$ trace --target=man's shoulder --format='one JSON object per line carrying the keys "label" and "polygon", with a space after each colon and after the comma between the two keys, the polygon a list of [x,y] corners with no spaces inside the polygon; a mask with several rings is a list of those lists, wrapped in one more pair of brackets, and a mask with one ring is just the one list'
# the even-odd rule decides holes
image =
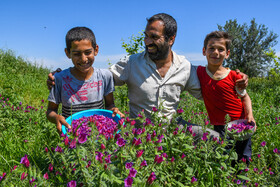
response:
{"label": "man's shoulder", "polygon": [[183,55],[179,55],[173,51],[173,57],[175,61],[176,62],[177,62],[182,65],[185,66],[190,66],[191,64],[189,60]]}

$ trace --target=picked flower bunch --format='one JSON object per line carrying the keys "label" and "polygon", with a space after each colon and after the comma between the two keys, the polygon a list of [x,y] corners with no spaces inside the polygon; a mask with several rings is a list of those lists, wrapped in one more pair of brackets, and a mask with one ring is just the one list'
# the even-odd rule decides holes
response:
{"label": "picked flower bunch", "polygon": [[245,119],[239,119],[241,120],[236,120],[228,123],[227,126],[227,130],[230,137],[236,140],[245,140],[249,138],[253,135],[255,127],[255,123],[254,122],[248,123],[249,122]]}

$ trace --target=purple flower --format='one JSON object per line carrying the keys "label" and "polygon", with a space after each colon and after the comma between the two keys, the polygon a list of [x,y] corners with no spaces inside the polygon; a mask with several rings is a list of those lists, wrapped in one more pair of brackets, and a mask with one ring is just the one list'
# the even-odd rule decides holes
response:
{"label": "purple flower", "polygon": [[[91,161],[88,161],[88,163],[86,167],[87,168],[91,166]],[[106,159],[105,160],[106,162]]]}
{"label": "purple flower", "polygon": [[125,168],[127,169],[131,169],[133,165],[133,162],[129,162],[125,164]]}
{"label": "purple flower", "polygon": [[69,148],[71,149],[76,148],[76,138],[74,138],[71,142]]}
{"label": "purple flower", "polygon": [[157,143],[161,143],[163,138],[164,138],[164,135],[159,135],[158,137],[158,141],[155,142]]}
{"label": "purple flower", "polygon": [[67,184],[67,187],[76,187],[77,184],[76,181],[73,180],[71,181]]}
{"label": "purple flower", "polygon": [[275,153],[280,154],[280,151],[276,148],[272,151]]}
{"label": "purple flower", "polygon": [[160,147],[157,147],[158,151],[162,151],[163,150],[162,146],[158,146]]}
{"label": "purple flower", "polygon": [[55,150],[57,152],[61,152],[59,153],[63,152],[63,149],[61,147],[57,146]]}
{"label": "purple flower", "polygon": [[78,142],[81,144],[85,143],[87,140],[87,134],[83,133],[81,134],[80,134],[78,138]]}
{"label": "purple flower", "polygon": [[263,147],[267,144],[266,143],[264,140],[261,144],[262,148]]}
{"label": "purple flower", "polygon": [[191,183],[193,183],[197,181],[197,179],[193,176],[191,180]]}
{"label": "purple flower", "polygon": [[177,112],[179,114],[183,113],[184,112],[183,109],[178,109]]}
{"label": "purple flower", "polygon": [[125,187],[131,187],[133,182],[133,178],[132,178],[128,176],[124,181]]}
{"label": "purple flower", "polygon": [[110,155],[108,155],[105,159],[106,164],[107,163],[111,163],[110,157],[112,156]]}
{"label": "purple flower", "polygon": [[99,152],[97,152],[96,159],[97,160],[101,163],[103,163],[102,158],[104,156],[103,153]]}
{"label": "purple flower", "polygon": [[171,159],[171,162],[174,162],[175,160],[175,158],[173,156]]}
{"label": "purple flower", "polygon": [[32,176],[31,180],[29,180],[29,184],[31,185],[35,180]]}
{"label": "purple flower", "polygon": [[154,161],[155,163],[160,164],[162,161],[163,163],[163,157],[158,155],[156,155]]}
{"label": "purple flower", "polygon": [[146,142],[150,142],[151,140],[151,134],[147,133],[146,140]]}
{"label": "purple flower", "polygon": [[101,148],[102,150],[106,149],[105,145],[103,144],[101,144]]}
{"label": "purple flower", "polygon": [[241,184],[241,181],[238,179],[236,182],[236,184]]}
{"label": "purple flower", "polygon": [[0,175],[0,182],[5,179],[6,174],[5,171],[1,177]]}
{"label": "purple flower", "polygon": [[30,164],[29,160],[28,159],[26,154],[25,156],[21,158],[21,162],[20,163],[24,165],[24,166],[28,168]]}
{"label": "purple flower", "polygon": [[21,180],[23,180],[28,176],[27,172],[25,175],[24,171],[21,176]]}
{"label": "purple flower", "polygon": [[156,176],[154,172],[152,172],[149,177],[147,181],[148,184],[152,184],[153,182],[156,178]]}
{"label": "purple flower", "polygon": [[129,173],[129,177],[133,177],[134,178],[136,176],[137,172],[137,170],[133,168],[131,168]]}
{"label": "purple flower", "polygon": [[43,177],[47,180],[49,179],[48,173],[46,172]]}
{"label": "purple flower", "polygon": [[48,169],[51,173],[53,170],[53,166],[50,162]]}
{"label": "purple flower", "polygon": [[208,132],[202,134],[204,135],[200,138],[204,141],[207,141],[209,139],[207,138]]}
{"label": "purple flower", "polygon": [[134,138],[132,144],[136,146],[140,145],[141,144],[142,144],[141,138],[137,139],[138,138]]}
{"label": "purple flower", "polygon": [[138,150],[136,154],[136,156],[137,158],[141,157],[144,151],[145,150]]}
{"label": "purple flower", "polygon": [[186,156],[183,152],[181,157],[183,160]]}
{"label": "purple flower", "polygon": [[119,147],[123,147],[124,146],[126,142],[123,138],[119,138],[116,143]]}
{"label": "purple flower", "polygon": [[258,187],[259,184],[257,183],[255,183],[255,186]]}
{"label": "purple flower", "polygon": [[12,170],[11,168],[11,172],[15,170],[18,166],[16,164]]}
{"label": "purple flower", "polygon": [[146,160],[143,160],[141,164],[140,165],[141,167],[146,166],[147,166],[147,164]]}
{"label": "purple flower", "polygon": [[159,110],[155,107],[152,107],[153,112],[157,112]]}

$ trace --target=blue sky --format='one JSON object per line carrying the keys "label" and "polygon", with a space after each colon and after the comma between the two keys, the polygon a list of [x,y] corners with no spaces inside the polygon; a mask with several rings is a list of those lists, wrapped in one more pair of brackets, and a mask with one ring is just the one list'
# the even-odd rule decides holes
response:
{"label": "blue sky", "polygon": [[[65,36],[68,30],[76,26],[85,26],[91,28],[95,33],[100,50],[95,62],[94,66],[100,68],[107,68],[109,62],[114,63],[123,56],[125,55],[125,50],[121,46],[122,40],[128,41],[129,37],[137,34],[145,29],[146,22],[146,18],[158,13],[164,12],[173,16],[177,21],[178,27],[178,31],[175,43],[172,49],[178,54],[184,55],[194,64],[200,64],[204,65],[206,62],[202,52],[203,41],[206,34],[217,29],[217,24],[224,25],[228,19],[236,19],[241,24],[245,23],[249,24],[253,17],[258,24],[263,24],[271,31],[280,35],[280,15],[279,13],[280,1],[276,0],[237,0],[233,1],[217,0],[213,1],[205,0],[196,1],[184,0],[174,0],[170,1],[162,0],[148,0],[136,1],[132,0],[116,1],[102,0],[98,1],[92,0],[83,0],[81,1],[73,0],[0,0],[0,48],[5,50],[9,49],[13,50],[16,54],[32,62],[54,69],[58,67],[65,68],[72,66],[71,60],[67,59],[64,53],[65,43]],[[280,54],[280,41],[274,48],[279,56]]]}

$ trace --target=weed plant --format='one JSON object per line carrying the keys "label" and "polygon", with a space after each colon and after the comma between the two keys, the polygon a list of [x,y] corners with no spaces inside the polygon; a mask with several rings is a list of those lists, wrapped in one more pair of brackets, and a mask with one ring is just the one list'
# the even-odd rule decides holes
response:
{"label": "weed plant", "polygon": [[[55,125],[48,122],[45,115],[48,92],[45,81],[49,70],[26,62],[21,58],[16,56],[10,51],[0,51],[0,181],[0,186],[73,186],[77,185],[92,186],[122,186],[126,185],[141,186],[245,186],[280,186],[280,142],[279,138],[280,130],[280,105],[279,100],[280,86],[277,81],[264,78],[250,79],[248,91],[252,100],[254,117],[257,123],[257,130],[252,137],[252,157],[249,166],[241,161],[233,168],[231,162],[237,158],[236,153],[232,150],[225,149],[226,145],[233,142],[212,139],[205,133],[196,144],[191,129],[179,127],[174,121],[168,125],[161,122],[161,118],[157,116],[158,110],[154,109],[152,122],[145,118],[144,114],[139,114],[138,119],[145,125],[139,130],[132,125],[133,119],[126,118],[125,126],[118,126],[121,130],[120,137],[108,139],[102,138],[96,141],[94,132],[89,138],[87,142],[79,144],[73,149],[69,149],[69,145],[65,144],[65,137],[61,137],[56,131]],[[184,92],[181,96],[180,104],[177,116],[181,116],[186,120],[192,123],[201,125],[205,128],[212,128],[209,122],[207,113],[203,103]],[[115,96],[116,102],[121,111],[128,111],[127,87],[116,87]],[[124,146],[116,142],[121,138],[126,141]],[[135,145],[135,137],[138,141],[139,145]],[[75,137],[69,137],[70,143]],[[151,142],[147,140],[151,134]],[[107,159],[110,154],[110,163]],[[164,131],[163,126],[168,126]]]}

